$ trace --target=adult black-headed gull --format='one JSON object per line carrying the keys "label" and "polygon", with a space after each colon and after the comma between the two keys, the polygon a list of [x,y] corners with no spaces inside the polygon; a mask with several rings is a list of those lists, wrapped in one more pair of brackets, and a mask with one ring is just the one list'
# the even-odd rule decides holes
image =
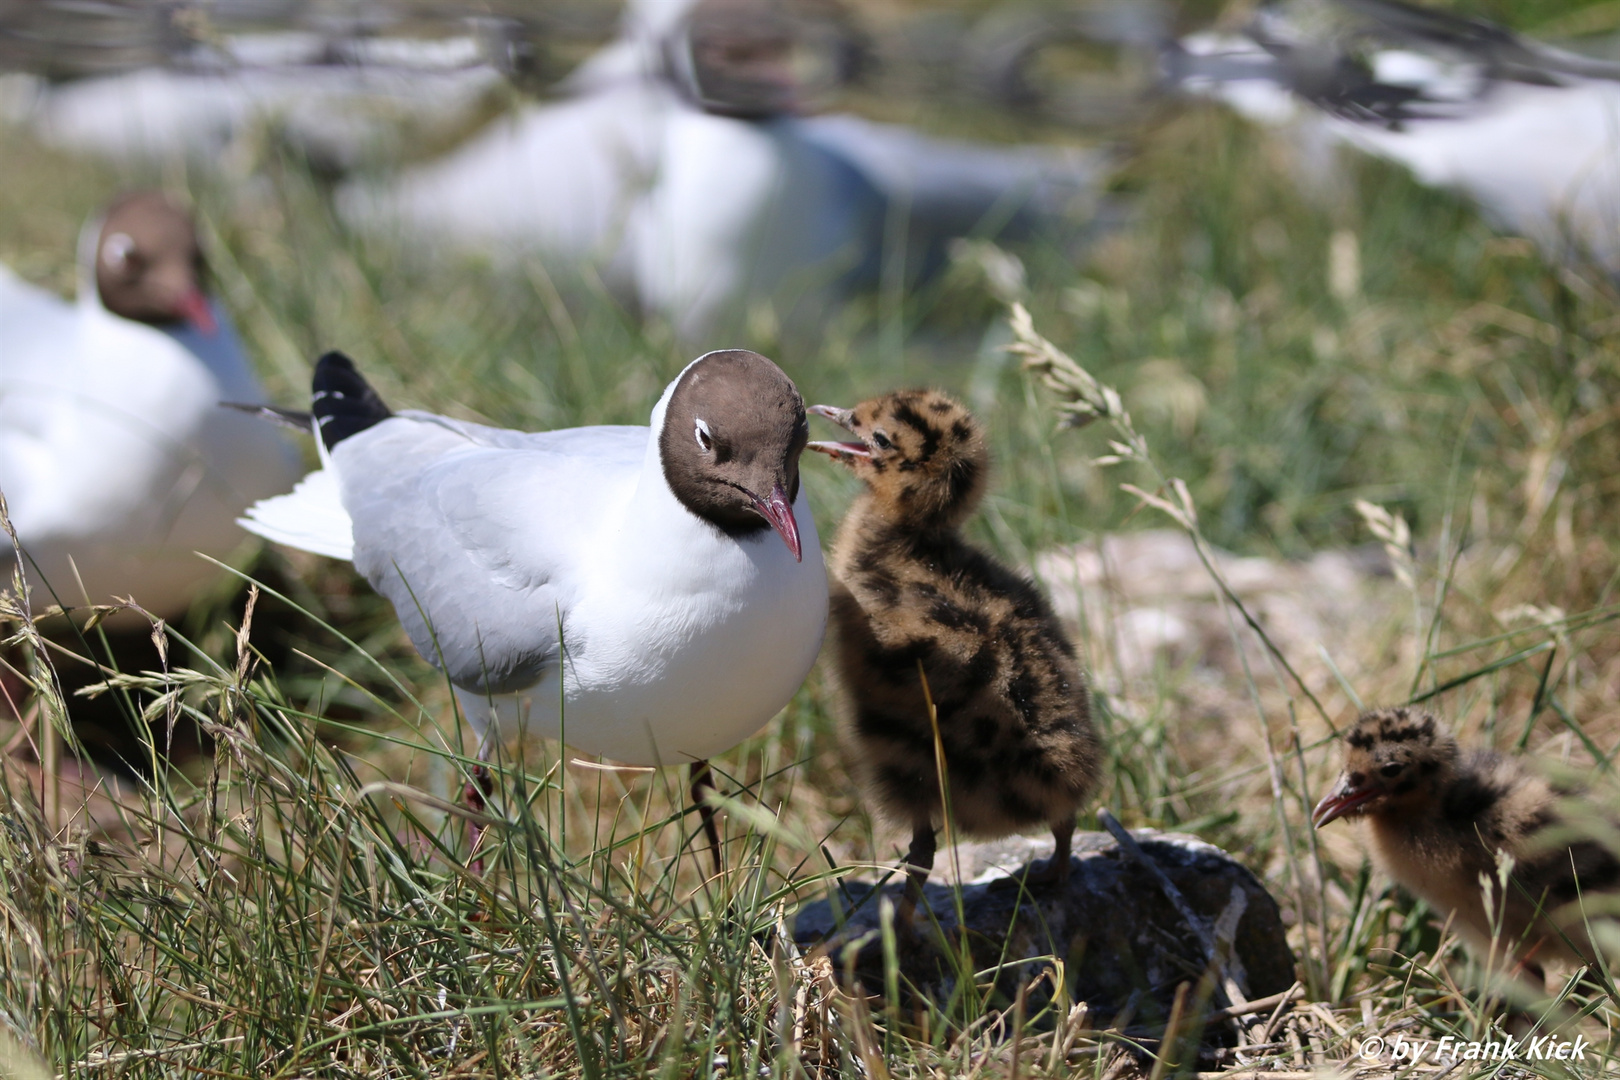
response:
{"label": "adult black-headed gull", "polygon": [[394,230],[438,244],[523,259],[540,255],[598,269],[605,283],[640,309],[666,318],[684,341],[705,340],[745,324],[766,305],[791,326],[815,325],[831,304],[850,294],[925,275],[944,266],[948,240],[969,234],[1048,235],[1093,200],[1103,184],[1105,155],[1068,148],[975,144],[848,115],[805,116],[818,81],[801,71],[820,37],[815,22],[785,18],[786,5],[762,0],[634,0],[625,7],[622,37],[582,65],[568,81],[569,97],[517,110],[440,160],[412,167],[385,182],[353,181],[338,191],[339,212],[364,228]]}
{"label": "adult black-headed gull", "polygon": [[72,305],[0,268],[0,487],[25,553],[36,603],[50,604],[43,582],[67,605],[131,597],[148,611],[168,618],[180,614],[218,571],[194,552],[223,558],[241,543],[233,521],[252,501],[288,489],[299,473],[298,455],[279,435],[248,418],[217,408],[221,398],[256,399],[263,396],[223,311],[206,298],[199,283],[200,255],[190,216],[156,192],[136,192],[113,202],[102,220],[86,226],[81,247],[79,301]]}
{"label": "adult black-headed gull", "polygon": [[219,37],[212,48],[170,59],[179,66],[149,66],[63,82],[44,82],[16,88],[11,112],[49,144],[67,150],[127,162],[185,158],[204,166],[242,158],[255,136],[273,130],[320,170],[340,172],[399,156],[413,139],[448,138],[474,122],[505,83],[499,72],[485,64],[477,42],[468,36],[427,42],[402,39],[345,41],[318,34],[293,32]]}
{"label": "adult black-headed gull", "polygon": [[718,840],[698,789],[708,785],[706,760],[754,733],[789,701],[817,657],[827,615],[827,581],[813,521],[799,483],[799,459],[809,437],[804,405],[792,381],[771,361],[750,351],[711,351],[691,363],[663,392],[647,427],[602,426],[533,433],[497,429],[417,411],[391,413],[344,355],[329,353],[316,365],[312,408],[325,466],[286,495],[250,507],[243,526],[272,540],[352,562],[395,609],[420,654],[446,671],[485,754],[492,736],[520,731],[562,739],[578,750],[641,766],[692,762],[694,792],[718,859]]}
{"label": "adult black-headed gull", "polygon": [[1485,21],[1388,0],[1340,0],[1328,6],[1266,5],[1241,34],[1197,34],[1169,46],[1160,60],[1169,82],[1190,93],[1221,100],[1252,121],[1291,128],[1306,174],[1323,171],[1325,152],[1341,144],[1402,164],[1425,185],[1454,189],[1475,201],[1496,226],[1532,239],[1553,259],[1591,259],[1614,274],[1620,267],[1620,64],[1559,50]]}

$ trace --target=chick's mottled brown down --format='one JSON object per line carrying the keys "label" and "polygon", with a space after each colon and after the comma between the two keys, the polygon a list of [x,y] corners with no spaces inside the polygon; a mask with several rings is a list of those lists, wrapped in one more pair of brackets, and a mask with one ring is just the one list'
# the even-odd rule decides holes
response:
{"label": "chick's mottled brown down", "polygon": [[859,784],[884,817],[911,826],[910,879],[902,913],[908,922],[932,866],[937,828],[944,816],[928,700],[936,707],[954,827],[963,835],[994,837],[1049,823],[1057,848],[1042,877],[1066,878],[1076,816],[1096,785],[1101,751],[1090,721],[1088,692],[1073,647],[1034,583],[965,542],[958,529],[978,505],[987,484],[988,454],[979,424],[961,404],[937,391],[910,391],[887,394],[846,410],[817,405],[810,410],[843,426],[855,440],[809,444],[851,468],[865,484],[840,528],[831,559],[831,617],[837,670],[844,704],[841,735]]}
{"label": "chick's mottled brown down", "polygon": [[1620,858],[1599,843],[1580,837],[1582,822],[1601,823],[1600,811],[1549,783],[1522,761],[1485,749],[1462,749],[1431,713],[1406,707],[1368,711],[1345,734],[1345,766],[1335,786],[1318,804],[1312,817],[1317,828],[1341,817],[1365,816],[1370,822],[1376,855],[1394,879],[1454,921],[1472,945],[1488,953],[1493,936],[1480,875],[1498,881],[1497,852],[1507,852],[1515,861],[1505,896],[1496,888],[1497,948],[1525,976],[1540,981],[1542,961],[1557,959],[1579,964],[1592,963],[1595,951],[1582,916],[1596,916],[1620,885]]}

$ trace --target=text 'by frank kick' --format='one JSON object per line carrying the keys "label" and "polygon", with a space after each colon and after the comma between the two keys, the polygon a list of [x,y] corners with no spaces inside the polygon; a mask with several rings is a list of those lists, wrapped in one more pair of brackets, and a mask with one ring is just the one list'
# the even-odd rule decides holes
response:
{"label": "text 'by frank kick'", "polygon": [[1415,1063],[1426,1060],[1431,1064],[1446,1065],[1462,1061],[1495,1061],[1540,1060],[1583,1061],[1591,1044],[1578,1034],[1574,1039],[1563,1039],[1551,1034],[1519,1039],[1509,1035],[1487,1040],[1465,1040],[1449,1034],[1436,1040],[1417,1040],[1398,1035],[1391,1041],[1376,1035],[1363,1039],[1358,1048],[1358,1055],[1365,1060],[1378,1060],[1387,1056],[1393,1060]]}

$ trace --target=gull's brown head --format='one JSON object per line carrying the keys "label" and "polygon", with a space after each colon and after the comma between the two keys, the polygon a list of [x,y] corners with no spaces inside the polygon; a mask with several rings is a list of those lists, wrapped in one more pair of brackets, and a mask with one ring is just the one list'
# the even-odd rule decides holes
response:
{"label": "gull's brown head", "polygon": [[776,364],[759,354],[744,350],[723,350],[706,354],[687,368],[669,398],[659,438],[664,476],[672,492],[686,508],[731,536],[745,537],[769,528],[777,532],[797,559],[802,559],[800,532],[792,507],[798,495],[800,458],[809,438],[805,406],[793,382]]}
{"label": "gull's brown head", "polygon": [[834,88],[851,77],[858,66],[860,36],[848,11],[836,0],[697,0],[663,45],[666,71],[693,103],[708,111],[752,121],[810,112]]}
{"label": "gull's brown head", "polygon": [[140,191],[124,195],[108,206],[95,248],[95,284],[104,308],[122,317],[156,326],[186,321],[208,334],[217,328],[202,286],[204,265],[192,217],[158,191]]}

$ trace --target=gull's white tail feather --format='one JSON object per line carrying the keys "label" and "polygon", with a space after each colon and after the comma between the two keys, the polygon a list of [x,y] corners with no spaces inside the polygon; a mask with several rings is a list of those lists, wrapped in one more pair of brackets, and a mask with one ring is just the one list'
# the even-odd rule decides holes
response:
{"label": "gull's white tail feather", "polygon": [[341,502],[336,474],[329,468],[309,473],[288,494],[265,499],[250,506],[238,523],[247,530],[272,541],[318,554],[349,561],[353,558],[352,522]]}

